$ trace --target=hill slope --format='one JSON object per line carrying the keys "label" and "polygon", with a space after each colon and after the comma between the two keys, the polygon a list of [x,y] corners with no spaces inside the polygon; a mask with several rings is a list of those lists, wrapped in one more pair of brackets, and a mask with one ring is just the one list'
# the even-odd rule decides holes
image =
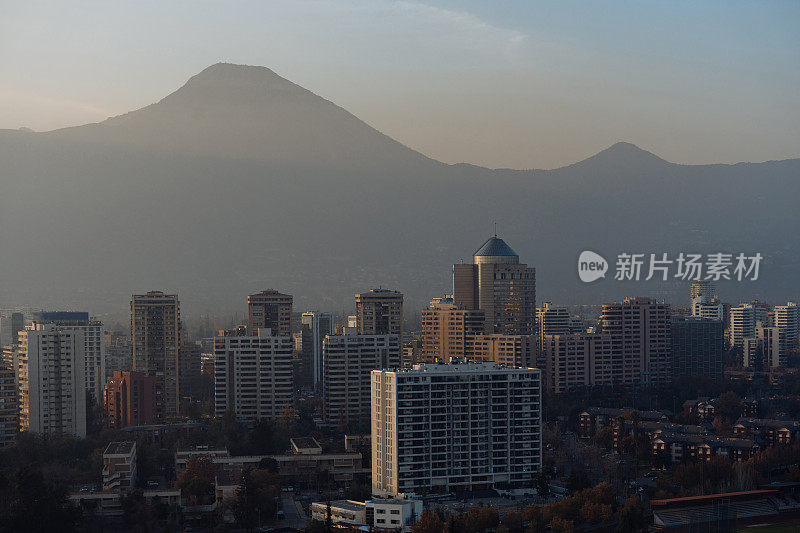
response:
{"label": "hill slope", "polygon": [[410,311],[450,288],[450,264],[469,257],[498,221],[500,233],[538,273],[538,296],[562,302],[590,302],[637,293],[686,301],[685,282],[621,284],[609,279],[585,286],[578,281],[574,263],[581,250],[594,249],[613,261],[616,252],[760,252],[768,257],[759,283],[723,285],[719,293],[732,299],[760,297],[782,299],[798,296],[800,247],[792,232],[799,226],[800,159],[756,164],[687,166],[669,163],[629,143],[620,143],[579,163],[551,171],[492,170],[468,165],[444,165],[390,139],[342,109],[263,68],[216,64],[158,103],[96,124],[45,133],[0,130],[0,307],[19,305],[82,308],[99,313],[125,311],[131,292],[160,288],[179,291],[187,313],[242,311],[247,293],[272,286],[295,295],[296,308],[349,309],[353,292],[381,284],[407,293]]}

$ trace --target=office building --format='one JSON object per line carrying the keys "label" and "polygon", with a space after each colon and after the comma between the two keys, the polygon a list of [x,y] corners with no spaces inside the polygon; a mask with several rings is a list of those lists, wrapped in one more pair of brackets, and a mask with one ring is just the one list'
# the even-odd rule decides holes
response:
{"label": "office building", "polygon": [[451,357],[462,358],[467,356],[467,350],[472,338],[476,335],[484,333],[485,316],[482,310],[460,308],[453,303],[451,299],[439,299],[421,312],[421,361],[432,362],[438,359],[445,362],[449,361]]}
{"label": "office building", "polygon": [[493,363],[433,364],[424,362],[409,370],[377,370],[372,372],[371,435],[372,449],[372,495],[394,497],[400,494],[443,493],[492,489],[499,484],[509,488],[530,487],[542,464],[541,435],[541,401],[540,370],[511,368]]}
{"label": "office building", "polygon": [[398,335],[361,335],[347,334],[328,336],[323,340],[323,412],[326,423],[334,425],[365,422],[369,421],[370,403],[370,371],[377,369],[400,368],[400,343]]}
{"label": "office building", "polygon": [[663,384],[671,381],[670,354],[670,343],[671,321],[669,304],[645,298],[626,298],[622,302],[603,305],[600,321],[600,332],[611,335],[619,342],[622,358],[621,383],[630,384]]}
{"label": "office building", "polygon": [[261,328],[257,336],[239,335],[242,331],[221,332],[214,340],[215,396],[215,412],[217,416],[223,416],[227,410],[233,412],[240,421],[253,422],[263,419],[274,420],[281,415],[286,407],[292,405],[294,388],[293,381],[293,342],[291,336],[286,335],[274,336],[271,330]]}
{"label": "office building", "polygon": [[291,295],[283,294],[271,288],[248,296],[248,336],[257,336],[260,329],[269,329],[277,336],[291,336],[292,332],[291,324],[293,299]]}
{"label": "office building", "polygon": [[177,295],[164,293],[159,291],[152,291],[142,295],[133,295],[131,302],[131,322],[132,370],[161,378],[164,397],[164,412],[166,417],[179,415],[179,349],[182,342],[179,299]]}
{"label": "office building", "polygon": [[453,296],[455,305],[468,309],[479,309],[485,312],[485,332],[509,335],[535,335],[535,269],[519,262],[519,256],[501,239],[495,236],[488,239],[473,255],[473,264],[453,264]]}
{"label": "office building", "polygon": [[19,412],[21,430],[44,434],[55,433],[66,433],[81,438],[86,437],[86,414],[85,365],[84,358],[85,342],[83,329],[62,328],[54,324],[33,324],[20,332],[17,356],[18,370]]}
{"label": "office building", "polygon": [[84,312],[75,312],[59,311],[57,312],[38,312],[33,314],[33,322],[43,324],[56,324],[61,330],[70,329],[81,330],[84,334],[85,388],[97,404],[102,403],[102,394],[106,373],[106,359],[105,336],[102,322],[95,319],[90,319],[89,314]]}
{"label": "office building", "polygon": [[567,334],[543,335],[540,356],[544,369],[543,386],[556,394],[580,387],[621,383],[623,362],[621,344],[610,334],[568,333]]}
{"label": "office building", "polygon": [[717,320],[695,316],[690,317],[673,317],[671,328],[671,352],[672,356],[671,367],[673,382],[688,376],[703,376],[718,381],[723,379],[725,340],[722,320]]}
{"label": "office building", "polygon": [[164,423],[164,402],[162,386],[164,382],[156,376],[149,376],[140,372],[114,372],[107,382],[104,393],[104,397],[107,419],[107,423],[110,428],[119,429],[127,427]]}
{"label": "office building", "polygon": [[355,295],[357,334],[362,335],[402,335],[403,311],[403,294],[399,292],[385,289],[372,289],[369,291]]}
{"label": "office building", "polygon": [[311,385],[316,389],[322,384],[323,359],[322,355],[323,341],[326,336],[334,334],[334,323],[333,316],[329,313],[307,312],[301,315],[301,336],[302,340],[301,351],[301,374],[307,383]]}

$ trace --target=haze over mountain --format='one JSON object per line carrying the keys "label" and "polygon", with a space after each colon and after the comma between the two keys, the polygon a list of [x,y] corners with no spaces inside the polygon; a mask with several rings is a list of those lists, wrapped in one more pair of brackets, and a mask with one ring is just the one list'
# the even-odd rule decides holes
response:
{"label": "haze over mountain", "polygon": [[537,298],[566,303],[594,303],[631,294],[650,295],[686,304],[686,282],[615,282],[612,276],[586,286],[576,276],[576,258],[584,248],[598,251],[613,263],[618,252],[760,252],[766,257],[759,281],[721,284],[720,295],[731,300],[758,298],[786,300],[800,294],[800,245],[795,235],[799,227],[800,160],[693,166],[670,163],[627,142],[617,144],[581,162],[555,170],[499,170],[439,163],[389,138],[332,103],[262,67],[217,64],[203,71],[158,103],[99,123],[41,133],[0,129],[0,308],[21,305],[85,309],[98,314],[125,312],[131,293],[155,289],[178,291],[186,314],[242,312],[247,293],[270,287],[294,294],[296,309],[349,309],[353,292],[380,285],[405,292],[410,312],[432,297],[450,291],[451,264],[466,259],[490,234],[494,220],[502,237],[537,271]]}

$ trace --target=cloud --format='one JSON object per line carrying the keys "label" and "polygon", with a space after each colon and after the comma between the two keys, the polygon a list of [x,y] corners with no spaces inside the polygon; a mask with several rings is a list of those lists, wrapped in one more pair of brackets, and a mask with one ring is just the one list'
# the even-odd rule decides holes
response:
{"label": "cloud", "polygon": [[497,27],[468,12],[451,10],[420,3],[401,0],[390,4],[392,14],[406,17],[410,23],[414,23],[422,29],[435,30],[440,37],[449,41],[453,44],[460,43],[463,47],[490,52],[493,47],[505,54],[512,54],[528,40],[529,36],[522,32],[512,29]]}

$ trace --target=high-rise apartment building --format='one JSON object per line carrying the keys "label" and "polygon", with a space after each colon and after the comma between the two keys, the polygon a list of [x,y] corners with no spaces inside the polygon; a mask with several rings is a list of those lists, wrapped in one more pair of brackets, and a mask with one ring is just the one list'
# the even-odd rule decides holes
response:
{"label": "high-rise apartment building", "polygon": [[133,295],[131,302],[131,324],[132,366],[135,371],[158,377],[162,380],[162,388],[164,395],[164,408],[165,416],[176,416],[179,412],[179,349],[182,342],[179,299],[177,295],[164,293],[159,291],[152,291],[142,295]]}
{"label": "high-rise apartment building", "polygon": [[716,289],[714,283],[709,280],[698,280],[690,284],[690,302],[693,302],[700,297],[703,301],[710,302],[716,298]]}
{"label": "high-rise apartment building", "polygon": [[316,390],[322,383],[323,360],[322,353],[323,341],[326,336],[334,334],[334,323],[333,316],[329,313],[307,312],[301,315],[301,331],[302,339],[301,362],[302,374]]}
{"label": "high-rise apartment building", "polygon": [[198,399],[202,397],[201,390],[201,346],[195,343],[183,343],[179,349],[179,390],[181,398]]}
{"label": "high-rise apartment building", "polygon": [[473,255],[473,264],[457,264],[453,266],[453,296],[455,305],[468,309],[479,309],[485,312],[485,333],[497,333],[509,335],[535,335],[535,269],[519,262],[519,256],[501,239],[495,236],[488,239]]}
{"label": "high-rise apartment building", "polygon": [[56,432],[67,433],[83,439],[86,435],[86,403],[84,350],[85,346],[84,333],[81,329],[63,328],[53,324],[33,324],[20,332],[17,354],[20,428],[24,431],[47,434]]}
{"label": "high-rise apartment building", "polygon": [[14,352],[9,348],[0,355],[0,447],[4,447],[13,443],[16,437],[18,431],[19,423],[18,419],[19,407],[16,382],[16,372],[14,364]]}
{"label": "high-rise apartment building", "polygon": [[775,306],[773,310],[773,326],[778,328],[781,364],[786,364],[789,352],[798,348],[800,332],[800,309],[794,302],[789,302],[785,305]]}
{"label": "high-rise apartment building", "polygon": [[0,315],[0,348],[17,344],[19,332],[24,328],[24,317],[23,313],[10,311],[6,314]]}
{"label": "high-rise apartment building", "polygon": [[668,383],[671,379],[670,356],[670,346],[671,318],[669,305],[646,298],[626,298],[620,303],[604,304],[600,320],[600,332],[611,335],[619,342],[622,356],[621,382],[628,384],[644,383],[651,384],[659,384]]}
{"label": "high-rise apartment building", "polygon": [[746,368],[759,371],[767,371],[786,363],[781,359],[780,340],[780,331],[778,327],[770,327],[759,321],[756,323],[753,336],[745,338],[742,342],[743,358],[743,366]]}
{"label": "high-rise apartment building", "polygon": [[102,322],[95,319],[90,319],[89,314],[84,312],[57,311],[59,312],[42,312],[34,313],[32,320],[36,323],[57,325],[62,331],[68,329],[81,330],[84,334],[85,390],[91,394],[96,403],[102,403],[103,393],[103,387],[105,383],[106,365],[105,335]]}
{"label": "high-rise apartment building", "polygon": [[743,303],[738,306],[732,307],[729,312],[729,319],[728,342],[731,347],[741,348],[745,338],[751,338],[755,336],[755,328],[757,321],[767,326],[768,322],[768,313],[766,308],[752,303]]}
{"label": "high-rise apartment building", "polygon": [[622,382],[623,359],[620,342],[609,334],[577,333],[543,335],[540,356],[544,372],[543,385],[552,392],[561,393],[578,387],[613,384]]}
{"label": "high-rise apartment building", "polygon": [[338,425],[344,423],[366,422],[369,418],[370,404],[370,374],[373,369],[400,368],[400,340],[398,335],[364,335],[347,334],[328,336],[323,340],[323,412],[325,420],[328,424]]}
{"label": "high-rise apartment building", "polygon": [[282,414],[287,405],[292,405],[294,388],[293,381],[293,339],[287,335],[273,335],[271,330],[261,328],[257,336],[241,335],[242,331],[220,332],[220,336],[214,337],[215,412],[217,416],[223,416],[227,410],[233,412],[240,421],[253,422],[262,419],[275,420]]}
{"label": "high-rise apartment building", "polygon": [[468,337],[464,358],[468,360],[492,362],[515,367],[531,367],[536,365],[534,360],[536,351],[534,336],[524,335],[478,334]]}
{"label": "high-rise apartment building", "polygon": [[271,288],[248,296],[248,335],[257,337],[259,329],[269,329],[277,336],[291,336],[293,330],[291,326],[293,299],[291,295],[283,294]]}
{"label": "high-rise apartment building", "polygon": [[117,429],[133,426],[156,424],[164,423],[164,402],[162,386],[162,380],[156,376],[149,376],[139,372],[115,372],[107,381],[104,393],[105,406],[108,426]]}
{"label": "high-rise apartment building", "polygon": [[721,319],[711,319],[698,316],[690,317],[673,317],[671,328],[671,352],[672,356],[671,367],[673,381],[678,381],[681,377],[694,376],[703,376],[718,381],[723,379],[725,342],[724,337],[723,323]]}
{"label": "high-rise apartment building", "polygon": [[366,292],[355,295],[357,331],[359,335],[402,335],[403,311],[403,294],[399,292],[385,289],[372,289]]}
{"label": "high-rise apartment building", "polygon": [[432,364],[423,362],[408,370],[374,370],[371,376],[371,395],[372,491],[374,495],[393,496],[403,493],[440,493],[490,489],[499,484],[509,487],[530,487],[535,474],[541,470],[542,461],[541,438],[541,396],[540,373],[538,369],[509,368],[495,363]]}
{"label": "high-rise apartment building", "polygon": [[453,357],[459,358],[468,357],[468,347],[474,336],[484,333],[485,318],[482,310],[460,308],[453,303],[451,299],[439,299],[421,312],[421,361],[432,362],[438,359],[447,362]]}

